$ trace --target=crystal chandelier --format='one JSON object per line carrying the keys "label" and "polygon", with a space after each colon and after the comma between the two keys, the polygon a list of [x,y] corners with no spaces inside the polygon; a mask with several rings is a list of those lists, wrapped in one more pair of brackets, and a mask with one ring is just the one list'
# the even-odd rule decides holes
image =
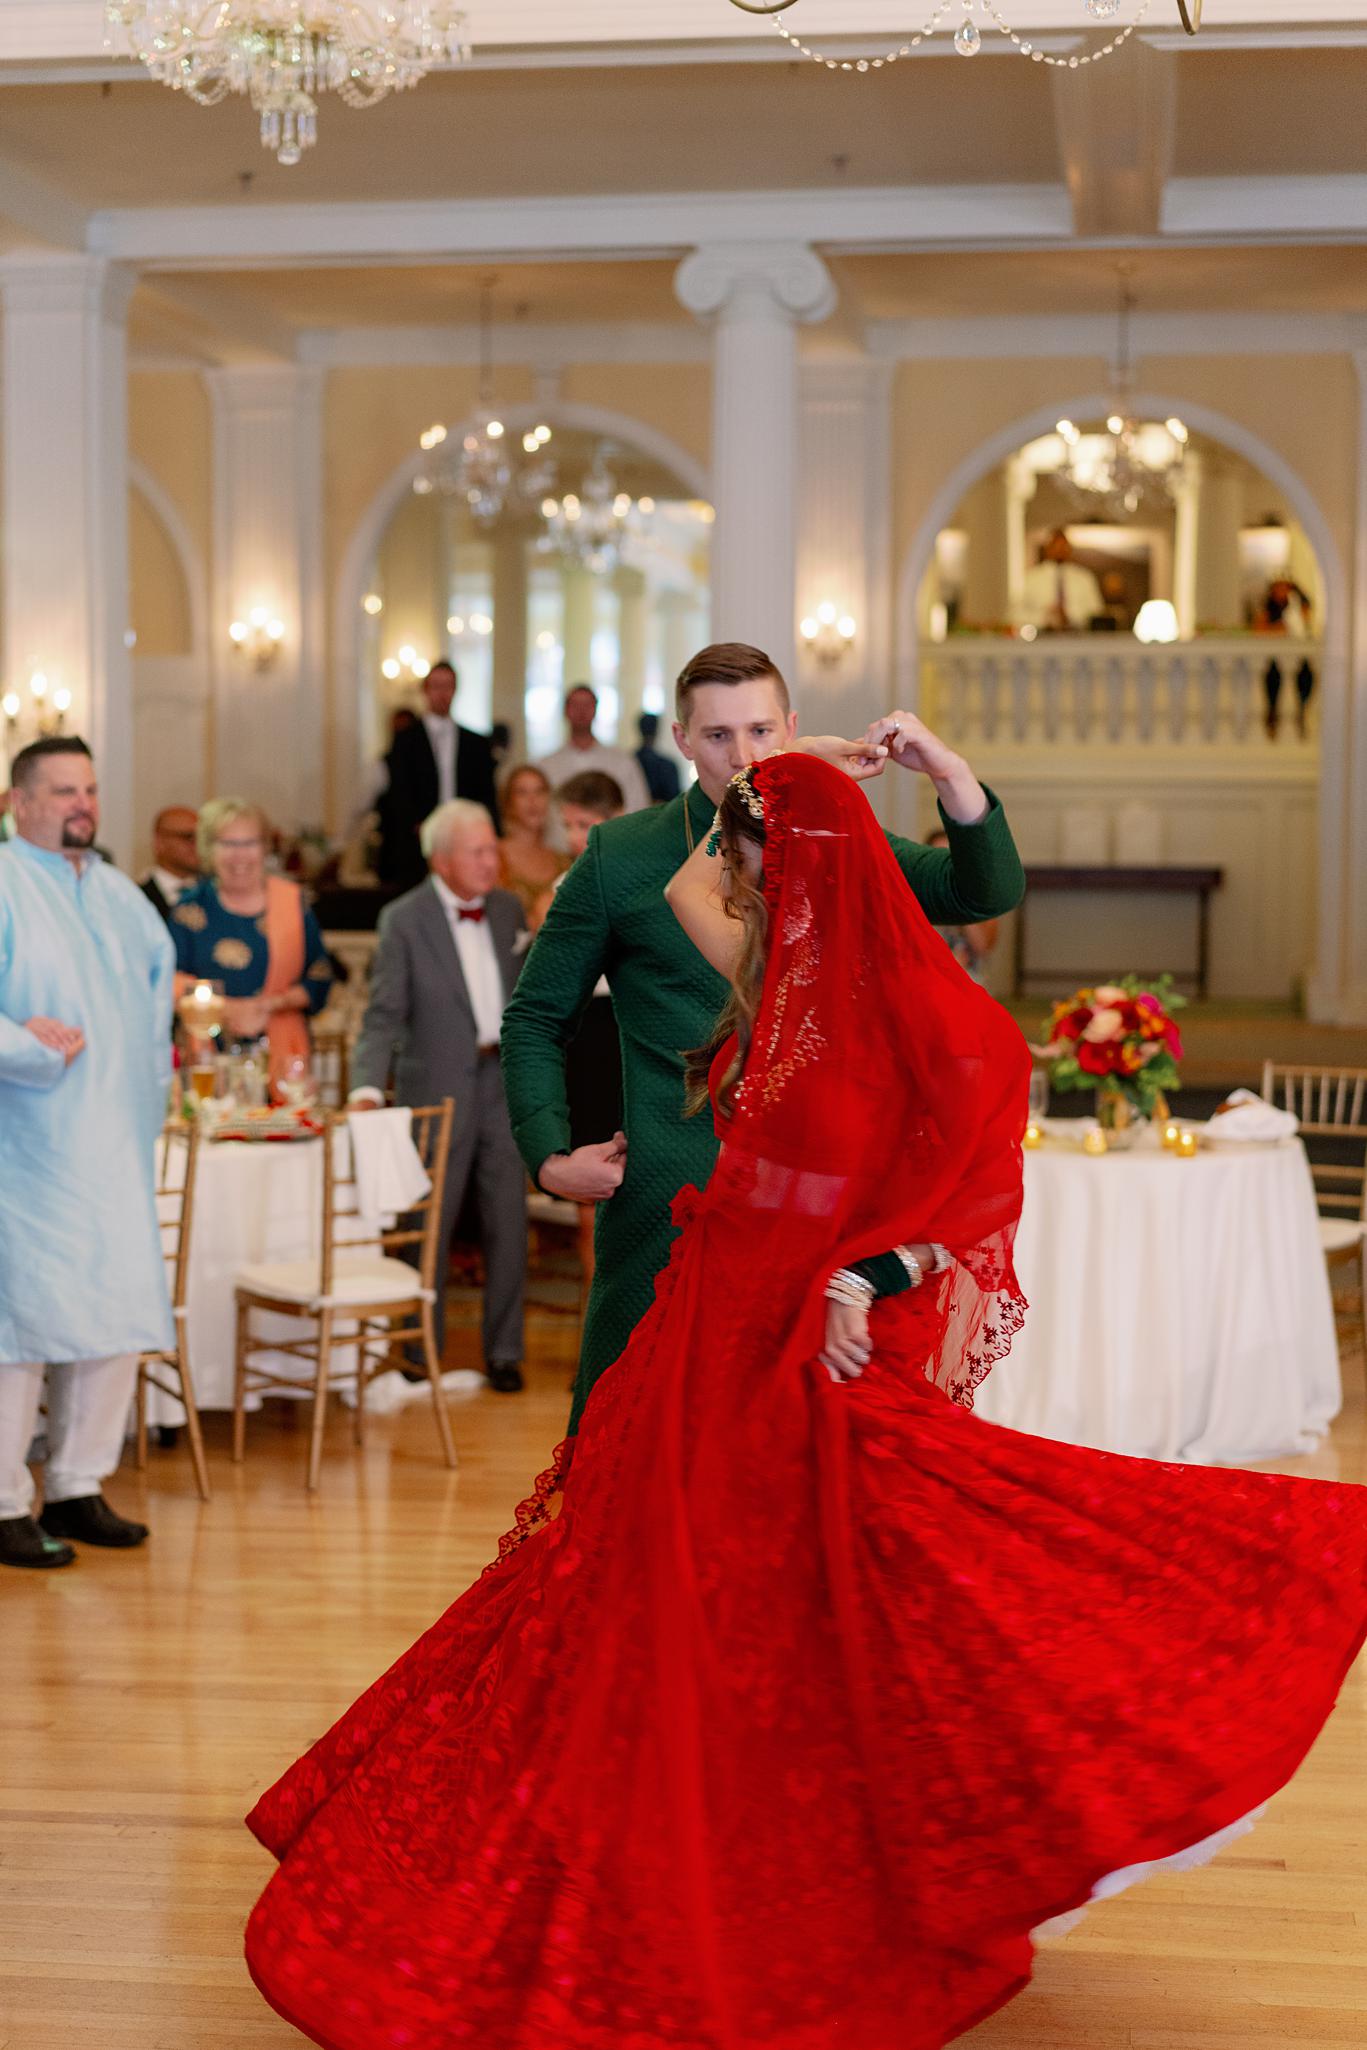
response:
{"label": "crystal chandelier", "polygon": [[610,466],[613,449],[605,442],[598,447],[578,494],[566,493],[562,499],[547,498],[541,509],[546,521],[546,545],[557,550],[565,560],[598,575],[609,573],[620,562],[636,508],[629,494],[619,490]]}
{"label": "crystal chandelier", "polygon": [[1065,451],[1055,475],[1079,509],[1118,518],[1135,515],[1145,504],[1160,505],[1174,498],[1183,470],[1189,434],[1182,420],[1173,417],[1162,423],[1137,421],[1133,408],[1134,377],[1131,344],[1131,322],[1135,302],[1126,268],[1120,267],[1116,348],[1112,369],[1110,407],[1103,434],[1084,434],[1071,420],[1060,420],[1056,430]]}
{"label": "crystal chandelier", "polygon": [[541,421],[522,434],[522,461],[517,461],[510,447],[507,427],[493,402],[492,295],[495,279],[489,278],[481,285],[479,399],[476,407],[456,444],[446,426],[436,422],[419,437],[425,459],[414,479],[413,491],[421,496],[437,493],[462,499],[477,522],[489,527],[507,511],[527,513],[537,509],[555,487],[557,476],[555,460],[544,452],[552,439],[552,427]]}
{"label": "crystal chandelier", "polygon": [[153,77],[208,107],[234,93],[248,96],[259,117],[261,140],[283,166],[295,165],[316,139],[318,96],[331,92],[351,107],[367,108],[392,92],[416,85],[434,66],[464,62],[471,55],[464,12],[446,0],[283,0],[105,0],[110,36],[117,29]]}

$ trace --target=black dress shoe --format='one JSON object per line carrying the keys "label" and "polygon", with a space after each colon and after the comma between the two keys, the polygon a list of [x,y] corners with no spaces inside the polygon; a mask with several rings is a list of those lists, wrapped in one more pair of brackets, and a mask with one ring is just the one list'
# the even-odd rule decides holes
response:
{"label": "black dress shoe", "polygon": [[486,1364],[485,1373],[490,1388],[496,1392],[519,1392],[525,1387],[520,1361],[493,1361]]}
{"label": "black dress shoe", "polygon": [[54,1537],[107,1548],[131,1548],[142,1544],[149,1536],[148,1526],[119,1516],[99,1493],[91,1496],[69,1499],[45,1505],[39,1520],[42,1529]]}
{"label": "black dress shoe", "polygon": [[0,1564],[22,1567],[44,1569],[64,1567],[74,1562],[77,1556],[72,1546],[47,1535],[31,1516],[0,1519]]}

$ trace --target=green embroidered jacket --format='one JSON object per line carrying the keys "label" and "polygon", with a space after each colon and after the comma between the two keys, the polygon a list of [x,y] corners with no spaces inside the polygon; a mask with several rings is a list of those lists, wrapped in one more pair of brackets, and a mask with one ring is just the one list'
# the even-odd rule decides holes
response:
{"label": "green embroidered jacket", "polygon": [[[608,978],[622,1045],[627,1166],[621,1189],[598,1209],[595,1234],[597,1270],[588,1306],[570,1429],[575,1428],[595,1378],[620,1354],[650,1302],[673,1239],[669,1206],[682,1186],[705,1187],[719,1151],[710,1117],[683,1118],[683,1052],[708,1040],[727,996],[726,984],[690,943],[663,898],[664,887],[688,854],[685,805],[698,840],[710,830],[714,808],[697,784],[671,803],[599,825],[558,891],[503,1017],[502,1062],[514,1137],[534,1179],[549,1155],[571,1150],[564,1055],[599,976]],[[888,839],[913,891],[932,924],[978,923],[1014,909],[1024,894],[1024,873],[1003,809],[989,791],[990,809],[982,823],[964,827],[945,816],[949,847],[935,850],[890,834]],[[908,1278],[891,1252],[863,1267],[881,1294],[894,1293]]]}

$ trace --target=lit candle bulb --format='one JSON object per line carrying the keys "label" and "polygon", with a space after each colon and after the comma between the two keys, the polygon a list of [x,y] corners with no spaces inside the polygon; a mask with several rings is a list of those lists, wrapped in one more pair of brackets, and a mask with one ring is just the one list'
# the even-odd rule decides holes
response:
{"label": "lit candle bulb", "polygon": [[1184,1131],[1179,1134],[1176,1150],[1178,1157],[1185,1158],[1194,1158],[1198,1150],[1198,1141],[1197,1134],[1193,1131]]}
{"label": "lit candle bulb", "polygon": [[1162,1136],[1162,1141],[1164,1148],[1170,1151],[1176,1151],[1182,1135],[1181,1127],[1174,1121],[1169,1120],[1164,1126]]}
{"label": "lit candle bulb", "polygon": [[1035,1122],[1029,1122],[1026,1127],[1023,1137],[1023,1145],[1026,1149],[1035,1150],[1041,1146],[1043,1135],[1040,1127]]}

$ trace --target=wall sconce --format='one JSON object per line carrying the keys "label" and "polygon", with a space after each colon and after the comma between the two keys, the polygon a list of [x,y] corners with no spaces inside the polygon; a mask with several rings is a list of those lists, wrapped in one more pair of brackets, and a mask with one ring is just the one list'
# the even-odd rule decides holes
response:
{"label": "wall sconce", "polygon": [[801,619],[799,630],[803,641],[822,666],[829,667],[840,663],[857,638],[857,622],[851,614],[843,613],[828,599],[817,606],[815,613]]}
{"label": "wall sconce", "polygon": [[257,671],[264,671],[274,663],[285,635],[285,624],[262,606],[252,607],[245,619],[235,619],[229,627],[229,635],[235,647]]}

